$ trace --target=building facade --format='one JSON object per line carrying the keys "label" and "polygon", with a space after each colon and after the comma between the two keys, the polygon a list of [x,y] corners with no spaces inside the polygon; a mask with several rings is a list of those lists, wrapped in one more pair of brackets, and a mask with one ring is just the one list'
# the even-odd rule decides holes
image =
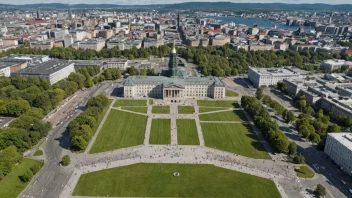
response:
{"label": "building facade", "polygon": [[327,70],[332,71],[338,69],[344,65],[349,66],[347,67],[352,68],[352,63],[351,61],[347,61],[339,59],[328,59],[330,60],[326,60],[322,61],[321,65],[321,69],[323,70]]}
{"label": "building facade", "polygon": [[132,76],[128,77],[124,83],[124,98],[132,98],[149,97],[162,99],[166,100],[170,100],[172,102],[179,102],[186,98],[225,98],[225,87],[222,81],[217,77],[189,77],[177,67],[176,51],[174,46],[170,54],[169,64],[167,74],[167,76]]}
{"label": "building facade", "polygon": [[292,72],[286,69],[280,68],[275,69],[271,68],[272,69],[265,68],[261,68],[249,67],[248,70],[248,77],[251,82],[257,87],[259,87],[263,85],[265,86],[276,85],[278,81],[283,81],[283,79],[300,78],[300,74],[295,72]]}
{"label": "building facade", "polygon": [[352,134],[350,133],[329,133],[327,137],[324,151],[334,162],[340,166],[341,166],[341,169],[350,175],[352,175]]}

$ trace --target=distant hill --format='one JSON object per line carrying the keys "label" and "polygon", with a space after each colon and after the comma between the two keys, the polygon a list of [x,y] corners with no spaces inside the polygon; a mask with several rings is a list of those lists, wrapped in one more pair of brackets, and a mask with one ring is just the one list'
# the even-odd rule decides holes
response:
{"label": "distant hill", "polygon": [[69,9],[67,8],[76,9],[92,9],[96,8],[107,9],[111,8],[114,9],[146,9],[146,10],[150,9],[173,10],[177,9],[182,10],[208,10],[210,9],[214,11],[220,10],[237,11],[243,10],[258,11],[267,11],[284,10],[288,11],[293,10],[315,10],[317,11],[322,10],[347,11],[352,11],[352,4],[328,5],[330,4],[295,4],[273,3],[242,3],[220,2],[186,2],[188,3],[170,4],[164,4],[142,5],[129,5],[107,4],[63,4],[59,3],[39,4],[12,5],[8,4],[0,4],[0,9],[35,9],[39,8],[44,9]]}

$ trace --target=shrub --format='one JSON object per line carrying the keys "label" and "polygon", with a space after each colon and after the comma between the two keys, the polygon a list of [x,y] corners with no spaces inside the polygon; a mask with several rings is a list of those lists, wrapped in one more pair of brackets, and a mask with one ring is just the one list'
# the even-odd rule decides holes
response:
{"label": "shrub", "polygon": [[67,155],[66,155],[62,157],[62,165],[64,166],[68,166],[70,163],[70,157]]}

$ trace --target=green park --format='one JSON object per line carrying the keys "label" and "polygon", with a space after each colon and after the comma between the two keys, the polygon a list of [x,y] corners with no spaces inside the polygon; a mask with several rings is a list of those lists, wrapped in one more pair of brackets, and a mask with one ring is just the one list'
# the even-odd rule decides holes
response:
{"label": "green park", "polygon": [[[281,197],[273,181],[266,179],[206,164],[199,165],[187,164],[157,164],[142,163],[132,165],[83,174],[80,178],[73,192],[73,196],[92,196],[147,197],[244,197],[280,198]],[[179,176],[173,176],[176,171]]]}

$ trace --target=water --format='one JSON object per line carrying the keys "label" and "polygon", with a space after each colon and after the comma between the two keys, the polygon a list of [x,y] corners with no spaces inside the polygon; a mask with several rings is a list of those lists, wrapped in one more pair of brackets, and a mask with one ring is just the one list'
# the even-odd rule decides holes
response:
{"label": "water", "polygon": [[[244,24],[248,26],[249,27],[253,27],[253,25],[257,24],[258,26],[258,28],[274,28],[275,24],[276,25],[278,29],[291,30],[297,30],[298,28],[298,26],[287,26],[284,24],[278,22],[274,22],[269,20],[257,19],[251,18],[233,17],[213,17],[214,19],[223,21],[221,22],[224,23],[229,23],[234,22],[236,26],[240,24]],[[308,27],[304,27],[305,31],[310,30],[310,28]]]}

